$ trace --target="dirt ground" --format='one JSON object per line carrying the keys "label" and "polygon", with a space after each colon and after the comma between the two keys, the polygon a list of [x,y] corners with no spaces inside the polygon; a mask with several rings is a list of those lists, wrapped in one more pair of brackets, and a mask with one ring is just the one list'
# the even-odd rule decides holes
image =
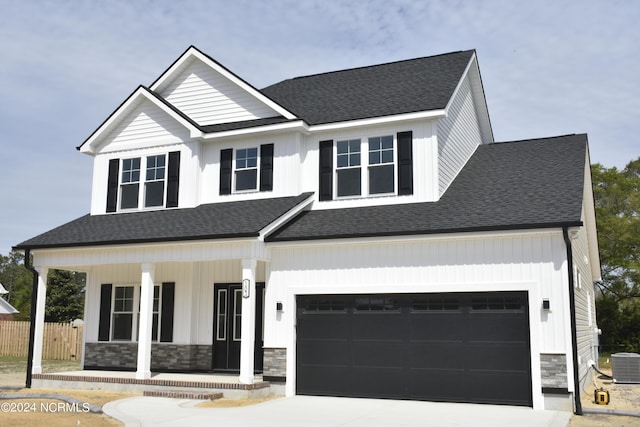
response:
{"label": "dirt ground", "polygon": [[[103,414],[84,413],[82,407],[77,411],[57,406],[60,401],[37,398],[15,400],[0,400],[0,405],[4,403],[15,403],[14,407],[7,410],[0,410],[0,426],[5,427],[27,427],[44,425],[48,427],[77,426],[108,427],[122,426],[121,423]],[[595,408],[640,411],[640,384],[615,384],[605,379],[596,379],[597,388],[602,387],[610,392],[610,405],[597,405],[593,398],[595,385],[591,384],[583,393],[582,404],[584,409]],[[73,397],[82,401],[97,405],[103,405],[110,401],[140,395],[138,394],[113,392],[94,390],[47,390],[24,389],[18,390],[4,391],[8,393],[57,393]],[[624,416],[608,415],[589,415],[573,416],[568,427],[625,427],[640,426],[640,418]],[[247,401],[227,399],[200,403],[198,407],[211,408],[235,407],[258,403],[271,398]],[[14,373],[0,372],[0,387],[12,386],[16,387],[24,385],[25,379],[24,373]]]}
{"label": "dirt ground", "polygon": [[[581,401],[583,410],[593,409],[608,410],[624,410],[640,412],[640,384],[618,384],[614,383],[610,380],[598,375],[584,391]],[[588,414],[580,416],[573,416],[568,427],[617,427],[640,426],[640,418],[636,417],[612,415],[599,415]],[[596,388],[598,389],[602,388],[609,392],[610,402],[608,405],[600,405],[595,403],[594,398],[594,392]],[[603,369],[603,373],[611,374],[611,370]]]}

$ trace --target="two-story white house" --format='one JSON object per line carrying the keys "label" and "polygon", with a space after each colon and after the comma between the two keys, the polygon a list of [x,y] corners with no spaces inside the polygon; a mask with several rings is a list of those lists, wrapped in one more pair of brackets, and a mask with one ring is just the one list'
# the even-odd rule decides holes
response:
{"label": "two-story white house", "polygon": [[41,351],[47,271],[54,268],[87,272],[83,366],[85,370],[135,370],[137,379],[149,379],[153,371],[234,373],[242,385],[262,381],[284,384],[284,393],[490,403],[571,410],[598,350],[593,285],[600,274],[587,138],[584,134],[495,144],[475,51],[466,51],[295,78],[259,90],[193,46],[188,48],[153,84],[139,87],[77,148],[94,159],[91,213],[15,246],[31,255],[38,275],[33,374],[41,374]]}

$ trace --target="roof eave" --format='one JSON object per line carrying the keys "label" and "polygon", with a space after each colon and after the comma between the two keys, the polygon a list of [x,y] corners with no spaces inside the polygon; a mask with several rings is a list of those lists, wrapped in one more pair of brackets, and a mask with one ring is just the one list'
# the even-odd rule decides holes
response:
{"label": "roof eave", "polygon": [[320,240],[349,239],[360,238],[385,237],[402,236],[437,235],[442,234],[464,233],[485,232],[529,230],[554,229],[561,229],[564,227],[579,227],[583,225],[582,221],[571,221],[569,222],[530,224],[524,224],[500,226],[469,227],[431,230],[418,230],[394,232],[382,232],[343,234],[328,235],[305,237],[286,238],[270,237],[264,240],[268,243],[293,242]]}
{"label": "roof eave", "polygon": [[446,109],[438,109],[436,110],[420,111],[384,116],[358,119],[346,121],[327,123],[317,124],[309,126],[309,132],[317,132],[335,130],[339,129],[384,124],[406,121],[425,119],[436,119],[446,117]]}

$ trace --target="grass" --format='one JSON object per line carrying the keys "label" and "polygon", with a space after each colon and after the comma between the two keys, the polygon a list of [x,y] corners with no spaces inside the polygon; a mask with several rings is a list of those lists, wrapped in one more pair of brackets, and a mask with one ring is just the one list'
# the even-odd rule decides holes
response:
{"label": "grass", "polygon": [[[5,356],[0,356],[0,373],[15,373],[26,372],[27,366],[27,357]],[[80,361],[60,360],[42,360],[43,372],[47,373],[58,372],[81,370],[81,366]]]}

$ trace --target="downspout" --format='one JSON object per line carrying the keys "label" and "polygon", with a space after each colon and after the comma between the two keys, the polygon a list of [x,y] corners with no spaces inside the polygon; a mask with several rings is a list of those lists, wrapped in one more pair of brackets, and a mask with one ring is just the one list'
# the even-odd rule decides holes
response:
{"label": "downspout", "polygon": [[568,265],[567,271],[568,269],[569,303],[570,307],[571,329],[572,351],[573,361],[574,391],[575,413],[577,415],[583,415],[583,413],[580,396],[579,368],[578,361],[577,334],[576,312],[575,303],[575,292],[573,270],[573,258],[571,240],[569,236],[568,227],[564,226],[563,229],[563,235],[566,246],[566,253]]}
{"label": "downspout", "polygon": [[31,388],[32,380],[33,355],[34,351],[35,331],[36,308],[37,304],[38,282],[39,274],[31,264],[30,250],[26,248],[25,253],[24,264],[27,269],[33,273],[33,282],[31,299],[30,322],[29,342],[28,353],[26,383],[26,388]]}

